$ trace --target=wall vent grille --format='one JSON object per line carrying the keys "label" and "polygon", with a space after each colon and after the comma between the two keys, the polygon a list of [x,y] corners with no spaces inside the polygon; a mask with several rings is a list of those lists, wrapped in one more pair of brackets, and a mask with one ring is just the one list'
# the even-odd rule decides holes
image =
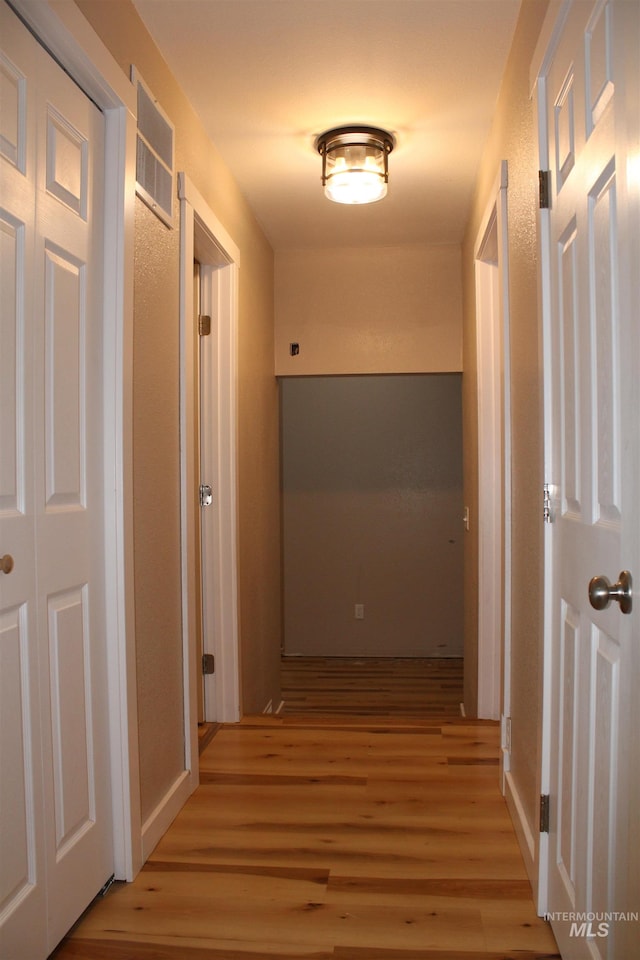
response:
{"label": "wall vent grille", "polygon": [[131,67],[131,78],[137,89],[138,132],[137,136],[136,191],[139,196],[166,225],[173,227],[174,167],[174,128],[147,87],[134,67]]}

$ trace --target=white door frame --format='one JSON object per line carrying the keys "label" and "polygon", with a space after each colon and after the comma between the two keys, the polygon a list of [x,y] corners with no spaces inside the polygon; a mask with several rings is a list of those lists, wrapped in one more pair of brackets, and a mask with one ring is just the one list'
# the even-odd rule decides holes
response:
{"label": "white door frame", "polygon": [[502,720],[503,728],[501,760],[503,776],[509,769],[510,666],[511,588],[511,463],[509,305],[507,190],[508,184],[507,161],[502,161],[479,230],[474,250],[476,278],[476,306],[479,494],[478,498],[479,588],[478,615],[478,718]]}
{"label": "white door frame", "polygon": [[[538,218],[539,288],[540,293],[539,320],[542,332],[543,364],[544,475],[545,479],[554,475],[552,432],[552,359],[551,352],[553,340],[551,333],[550,226],[549,210],[540,209]],[[539,794],[549,795],[551,772],[551,725],[553,680],[552,676],[553,596],[553,552],[552,527],[547,524],[544,531],[543,616],[543,654],[541,740],[541,752],[539,778]],[[530,94],[535,106],[535,126],[538,136],[540,169],[547,169],[549,150],[547,126],[540,118],[545,116],[546,79],[569,9],[569,4],[560,0],[552,0],[543,25],[530,69]],[[548,882],[549,833],[539,833],[536,838],[537,846],[537,886],[533,883],[538,913],[542,915],[547,911]]]}
{"label": "white door frame", "polygon": [[214,503],[211,508],[217,511],[211,562],[203,564],[203,591],[211,600],[209,616],[213,635],[205,635],[204,652],[214,654],[216,669],[211,678],[215,716],[205,715],[206,721],[237,722],[240,718],[237,580],[237,481],[236,475],[238,277],[240,262],[239,249],[187,176],[182,172],[177,177],[180,203],[181,257],[180,319],[181,331],[181,434],[183,624],[185,728],[189,766],[197,772],[198,745],[197,724],[197,688],[201,680],[201,665],[197,663],[195,559],[196,539],[195,528],[196,506],[201,479],[194,475],[196,441],[194,406],[199,400],[192,381],[197,346],[194,325],[193,258],[201,262],[204,297],[209,299],[213,315],[211,336],[215,338],[214,410],[203,411],[201,429],[205,445],[212,449],[216,475],[206,479],[213,486]]}
{"label": "white door frame", "polygon": [[74,4],[51,1],[12,0],[13,7],[57,60],[104,113],[106,146],[105,167],[104,353],[105,521],[107,647],[111,793],[114,829],[114,872],[117,879],[132,880],[142,864],[133,593],[132,381],[133,311],[133,209],[135,190],[136,94],[112,56]]}

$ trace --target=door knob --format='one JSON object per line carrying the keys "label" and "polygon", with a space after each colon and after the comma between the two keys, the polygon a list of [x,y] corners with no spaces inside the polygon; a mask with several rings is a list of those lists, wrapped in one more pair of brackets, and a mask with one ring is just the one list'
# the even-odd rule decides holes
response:
{"label": "door knob", "polygon": [[605,610],[613,599],[618,602],[622,613],[629,614],[632,609],[632,578],[630,572],[625,570],[620,573],[618,581],[612,585],[605,576],[597,576],[592,578],[589,584],[589,599],[592,606],[597,610]]}
{"label": "door knob", "polygon": [[4,554],[0,559],[0,572],[7,574],[11,573],[14,566],[14,561],[12,556],[8,554]]}

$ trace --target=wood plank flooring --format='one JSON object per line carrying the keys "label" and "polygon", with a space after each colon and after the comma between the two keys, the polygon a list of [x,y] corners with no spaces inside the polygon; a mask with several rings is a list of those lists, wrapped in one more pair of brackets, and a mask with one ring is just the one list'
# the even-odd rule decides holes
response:
{"label": "wood plank flooring", "polygon": [[463,699],[463,661],[459,659],[403,659],[369,658],[365,659],[284,657],[282,661],[282,694],[285,704],[285,715],[297,714],[379,716],[460,716],[460,706]]}
{"label": "wood plank flooring", "polygon": [[240,724],[222,727],[201,754],[201,783],[133,884],[116,884],[104,899],[97,901],[55,953],[56,960],[383,960],[556,960],[559,955],[550,927],[535,915],[529,885],[506,807],[498,788],[499,725],[442,715],[436,718],[411,707],[407,717],[391,710],[392,695],[383,694],[364,716],[361,702],[333,704],[334,690],[324,704],[309,666],[306,702],[289,703],[282,716],[246,717]]}

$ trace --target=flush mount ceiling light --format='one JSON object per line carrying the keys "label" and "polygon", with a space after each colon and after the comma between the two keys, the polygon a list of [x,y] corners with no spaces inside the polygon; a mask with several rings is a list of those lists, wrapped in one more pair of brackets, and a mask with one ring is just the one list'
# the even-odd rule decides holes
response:
{"label": "flush mount ceiling light", "polygon": [[316,147],[322,158],[322,178],[325,194],[332,201],[348,204],[367,204],[381,199],[387,194],[388,172],[388,156],[395,144],[393,135],[381,129],[367,126],[345,126],[326,131],[315,140]]}

